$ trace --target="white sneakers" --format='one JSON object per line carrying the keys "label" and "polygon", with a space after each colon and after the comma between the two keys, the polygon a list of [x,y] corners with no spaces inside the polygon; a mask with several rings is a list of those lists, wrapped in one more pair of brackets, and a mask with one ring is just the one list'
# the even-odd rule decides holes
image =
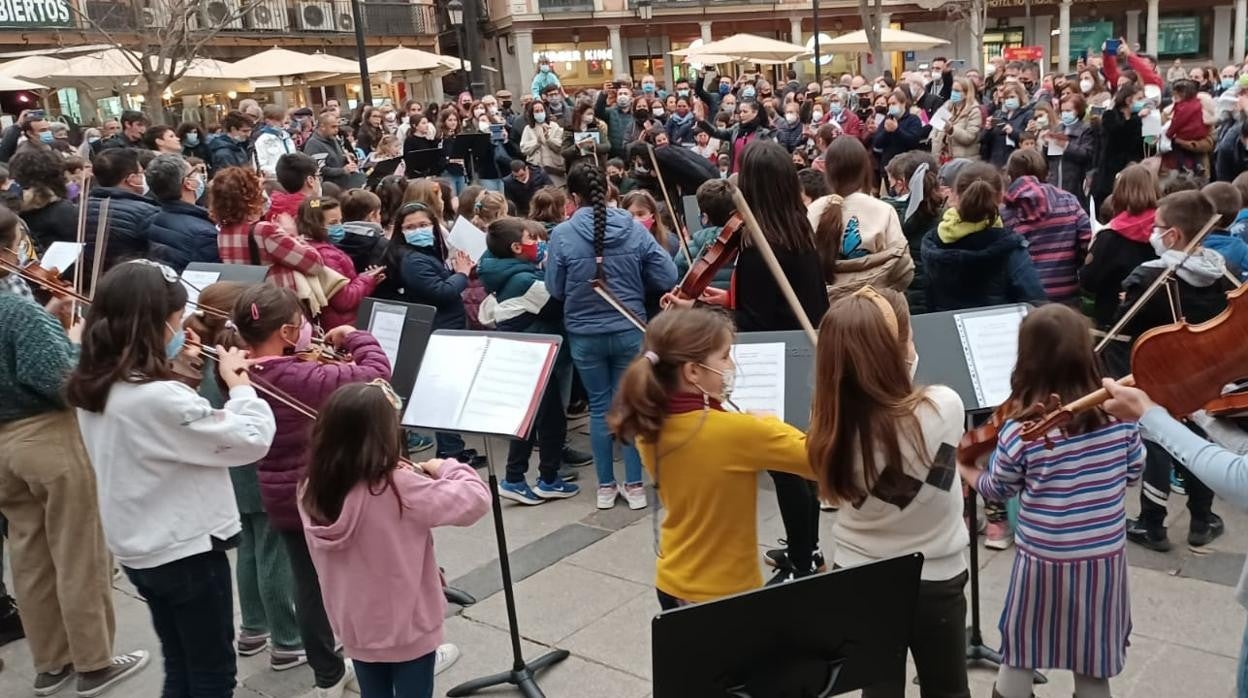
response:
{"label": "white sneakers", "polygon": [[351,660],[344,658],[344,674],[337,684],[333,686],[324,688],[320,687],[316,687],[313,694],[317,698],[341,698],[348,693],[358,695],[360,692]]}
{"label": "white sneakers", "polygon": [[434,672],[435,676],[440,674],[451,666],[460,658],[461,654],[460,650],[455,644],[449,643],[445,643],[437,647]]}
{"label": "white sneakers", "polygon": [[638,510],[646,508],[648,504],[644,483],[618,485],[616,484],[601,486],[597,488],[597,508],[603,510],[613,508],[617,497],[623,497],[631,510]]}

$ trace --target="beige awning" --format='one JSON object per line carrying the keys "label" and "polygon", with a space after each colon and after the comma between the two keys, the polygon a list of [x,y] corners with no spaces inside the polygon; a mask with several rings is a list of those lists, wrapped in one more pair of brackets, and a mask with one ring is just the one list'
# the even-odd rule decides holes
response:
{"label": "beige awning", "polygon": [[36,91],[45,89],[45,86],[24,80],[5,76],[0,76],[0,91],[12,91],[23,90]]}
{"label": "beige awning", "polygon": [[368,65],[370,72],[393,72],[397,73],[412,72],[434,72],[444,69],[443,56],[422,50],[404,47],[400,46],[384,51],[368,58]]}
{"label": "beige awning", "polygon": [[734,61],[774,64],[793,62],[807,57],[812,54],[803,46],[756,35],[742,33],[695,47],[672,51],[672,55],[683,56],[701,63],[718,63]]}
{"label": "beige awning", "polygon": [[44,55],[24,57],[0,63],[0,75],[7,77],[17,77],[35,80],[39,80],[53,74],[62,73],[67,68],[65,59]]}
{"label": "beige awning", "polygon": [[[881,32],[882,51],[910,51],[925,50],[950,44],[947,40],[922,34],[891,28],[883,28]],[[821,42],[820,51],[825,54],[842,52],[855,53],[869,53],[871,50],[865,30],[859,30],[833,38],[829,41]]]}
{"label": "beige awning", "polygon": [[232,63],[233,77],[242,78],[280,78],[321,74],[351,73],[358,72],[358,66],[356,62],[319,52],[307,54],[276,47]]}

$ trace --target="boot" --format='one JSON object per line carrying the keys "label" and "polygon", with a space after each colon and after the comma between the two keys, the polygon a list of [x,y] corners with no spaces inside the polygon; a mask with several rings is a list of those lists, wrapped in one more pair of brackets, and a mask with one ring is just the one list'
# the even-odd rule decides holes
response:
{"label": "boot", "polygon": [[13,598],[9,596],[2,596],[0,600],[0,646],[25,637],[19,613]]}

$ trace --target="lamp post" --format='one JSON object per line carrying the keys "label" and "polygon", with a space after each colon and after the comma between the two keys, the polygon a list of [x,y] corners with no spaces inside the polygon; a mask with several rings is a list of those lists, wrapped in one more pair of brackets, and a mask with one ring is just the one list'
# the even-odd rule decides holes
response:
{"label": "lamp post", "polygon": [[360,0],[351,0],[352,21],[354,25],[357,54],[361,80],[361,99],[363,104],[372,106],[371,80],[368,67],[360,4]]}
{"label": "lamp post", "polygon": [[464,6],[462,0],[450,0],[447,4],[448,19],[456,32],[459,43],[459,53],[461,61],[461,71],[463,78],[464,84],[468,85],[470,79],[466,65],[466,40],[464,37],[463,26]]}
{"label": "lamp post", "polygon": [[646,65],[647,73],[653,73],[652,64],[652,57],[650,39],[651,26],[650,24],[653,17],[653,0],[637,0],[636,4],[638,16],[645,26],[646,56]]}
{"label": "lamp post", "polygon": [[815,82],[822,84],[821,71],[820,31],[819,26],[820,17],[819,13],[820,7],[820,0],[812,0],[813,38]]}

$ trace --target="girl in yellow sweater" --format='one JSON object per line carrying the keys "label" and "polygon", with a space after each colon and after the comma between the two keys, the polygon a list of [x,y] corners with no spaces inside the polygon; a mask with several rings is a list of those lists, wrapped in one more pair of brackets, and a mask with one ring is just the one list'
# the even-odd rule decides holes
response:
{"label": "girl in yellow sweater", "polygon": [[621,381],[608,422],[618,438],[634,440],[666,511],[657,543],[657,592],[662,609],[711,600],[760,587],[763,581],[757,560],[756,502],[758,473],[769,469],[815,479],[807,460],[805,434],[776,419],[725,411],[721,403],[731,392],[736,371],[730,354],[735,331],[728,315],[702,308],[672,308],[659,315],[647,328],[643,354],[632,361]]}

